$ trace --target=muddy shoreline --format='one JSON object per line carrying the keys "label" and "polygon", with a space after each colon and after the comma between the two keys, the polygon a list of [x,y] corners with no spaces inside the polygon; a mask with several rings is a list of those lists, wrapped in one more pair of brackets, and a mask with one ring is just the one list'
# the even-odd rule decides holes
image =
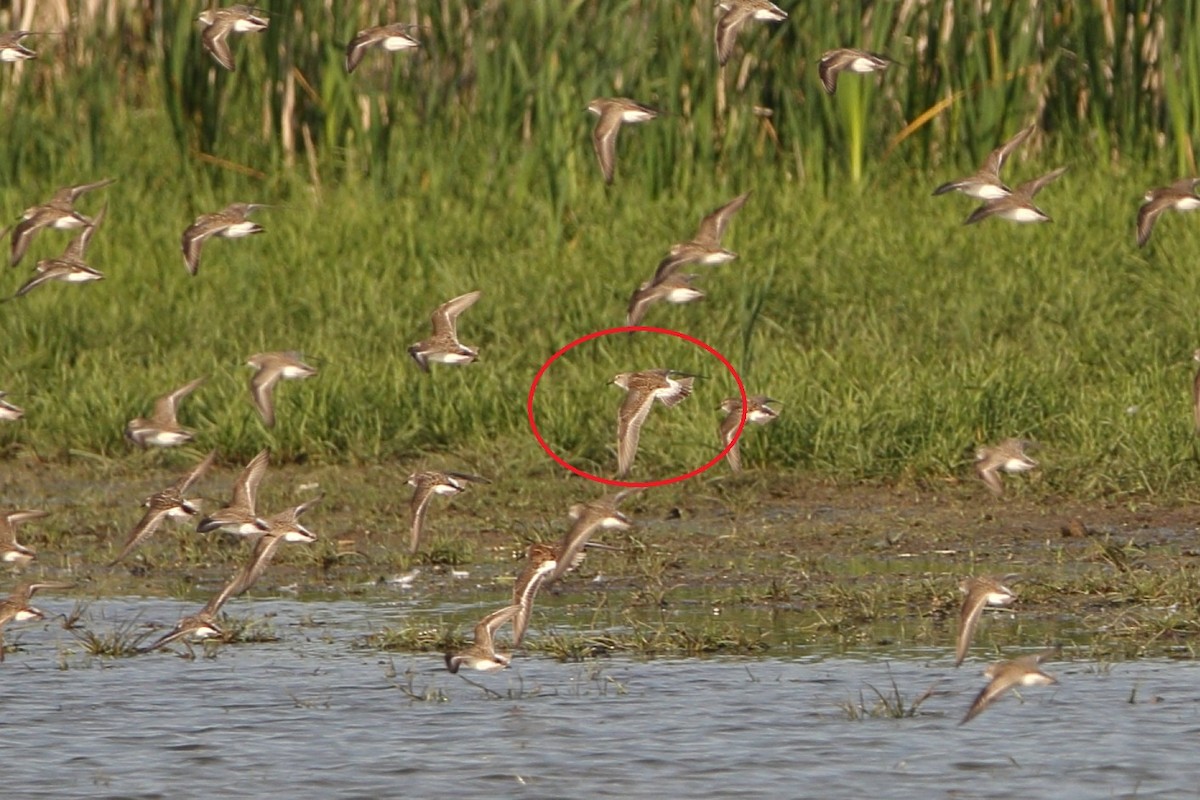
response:
{"label": "muddy shoreline", "polygon": [[[1020,596],[1008,623],[988,627],[993,647],[1063,641],[1107,659],[1151,654],[1194,657],[1200,565],[1192,508],[1184,503],[1131,498],[1112,501],[1041,497],[1025,491],[998,501],[972,482],[935,487],[839,486],[798,478],[751,473],[644,492],[624,504],[637,526],[602,538],[620,551],[592,553],[580,570],[538,599],[539,623],[562,641],[548,650],[562,658],[579,651],[579,639],[610,628],[642,630],[629,648],[646,652],[777,652],[798,642],[839,647],[847,641],[949,645],[956,622],[959,579],[970,574],[1006,575]],[[407,609],[377,645],[394,649],[434,649],[461,639],[482,607],[505,604],[527,543],[556,540],[566,529],[569,504],[599,496],[599,488],[581,480],[557,479],[476,487],[432,509],[421,552],[407,555],[408,472],[386,467],[289,467],[273,470],[264,483],[262,506],[271,510],[322,491],[327,497],[305,520],[321,539],[313,545],[285,548],[248,598],[285,591],[312,598],[396,601]],[[105,567],[140,514],[137,500],[175,479],[176,466],[133,473],[91,466],[7,470],[6,498],[8,506],[46,508],[52,516],[22,529],[21,541],[37,549],[40,558],[6,584],[22,579],[73,580],[78,586],[67,595],[78,600],[118,595],[170,596],[204,601],[246,558],[246,544],[167,525],[124,566]],[[235,470],[221,469],[196,488],[206,508],[222,502]],[[690,648],[651,634],[676,629],[701,636]],[[253,614],[253,603],[241,602],[235,612]]]}

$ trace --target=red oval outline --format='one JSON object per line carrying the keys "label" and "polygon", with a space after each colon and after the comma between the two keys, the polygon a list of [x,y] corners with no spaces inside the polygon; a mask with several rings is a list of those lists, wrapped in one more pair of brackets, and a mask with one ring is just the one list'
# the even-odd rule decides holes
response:
{"label": "red oval outline", "polygon": [[[545,452],[559,465],[581,477],[606,485],[633,488],[648,488],[667,485],[689,479],[706,471],[719,463],[739,440],[746,424],[747,416],[747,397],[744,384],[738,372],[726,357],[706,342],[676,330],[649,326],[624,326],[596,331],[578,338],[559,349],[538,370],[531,385],[527,400],[527,415],[534,437]],[[728,445],[707,463],[689,472],[670,478],[656,481],[636,482],[604,478],[587,472],[567,462],[551,449],[541,436],[534,417],[533,403],[538,385],[549,366],[567,352],[579,345],[597,338],[627,332],[647,332],[663,334],[684,340],[704,350],[717,359],[735,379],[741,399],[741,414],[738,426]]]}

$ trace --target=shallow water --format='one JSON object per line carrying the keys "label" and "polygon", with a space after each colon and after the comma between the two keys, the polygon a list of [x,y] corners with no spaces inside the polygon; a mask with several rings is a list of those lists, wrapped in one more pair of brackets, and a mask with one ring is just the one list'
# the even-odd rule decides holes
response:
{"label": "shallow water", "polygon": [[[953,670],[943,650],[832,658],[667,660],[606,659],[578,665],[522,656],[504,673],[470,676],[482,689],[444,671],[439,654],[394,656],[358,647],[365,633],[401,623],[406,610],[398,604],[256,600],[230,603],[230,614],[274,614],[270,626],[280,641],[220,647],[213,658],[183,659],[166,652],[125,659],[93,659],[57,624],[11,626],[6,633],[22,645],[1,667],[0,711],[6,724],[0,781],[6,796],[30,798],[95,797],[263,796],[356,798],[469,796],[524,797],[855,797],[1200,797],[1200,771],[1194,767],[1200,720],[1200,664],[1149,659],[1106,665],[1067,659],[1046,666],[1062,683],[1003,698],[968,726],[957,724],[983,682],[981,661]],[[98,601],[87,609],[86,624],[98,633],[132,619],[169,625],[197,604],[135,598]],[[937,681],[937,691],[913,718],[849,717],[846,704],[876,705],[871,685],[891,694],[893,680],[908,703]],[[66,611],[70,604],[48,598],[40,604],[48,612]]]}

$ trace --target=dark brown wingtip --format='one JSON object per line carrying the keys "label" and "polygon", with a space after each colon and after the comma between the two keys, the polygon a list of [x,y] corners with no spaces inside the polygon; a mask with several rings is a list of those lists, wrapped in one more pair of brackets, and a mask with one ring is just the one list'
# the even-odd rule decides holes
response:
{"label": "dark brown wingtip", "polygon": [[459,659],[453,654],[448,651],[444,653],[444,659],[447,670],[452,674],[456,674],[458,671],[460,663]]}
{"label": "dark brown wingtip", "polygon": [[962,223],[965,225],[971,225],[980,222],[988,216],[987,206],[982,206],[973,211],[972,214]]}

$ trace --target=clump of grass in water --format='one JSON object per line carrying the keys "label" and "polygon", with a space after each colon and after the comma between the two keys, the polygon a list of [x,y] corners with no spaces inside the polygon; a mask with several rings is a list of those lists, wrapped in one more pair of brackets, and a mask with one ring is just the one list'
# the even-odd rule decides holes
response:
{"label": "clump of grass in water", "polygon": [[140,654],[141,647],[153,632],[146,629],[136,618],[122,623],[112,630],[98,633],[88,628],[73,627],[71,633],[89,655],[100,657],[125,658]]}
{"label": "clump of grass in water", "polygon": [[466,640],[453,629],[429,627],[406,626],[398,629],[386,628],[379,632],[370,634],[362,640],[360,646],[373,649],[398,652],[443,652],[459,650],[466,645]]}
{"label": "clump of grass in water", "polygon": [[218,639],[224,644],[266,643],[280,641],[278,637],[265,617],[241,616],[237,617],[229,616],[223,616],[219,623],[224,635]]}
{"label": "clump of grass in water", "polygon": [[870,684],[866,685],[876,697],[876,701],[869,706],[861,689],[857,704],[851,699],[842,704],[842,709],[850,721],[861,721],[868,718],[882,718],[899,719],[915,717],[924,703],[935,694],[937,681],[910,702],[902,696],[893,676],[891,680],[891,692],[886,694]]}
{"label": "clump of grass in water", "polygon": [[525,646],[531,652],[545,653],[561,661],[578,661],[619,653],[652,656],[680,655],[695,656],[718,654],[743,655],[760,654],[769,650],[768,633],[748,633],[743,627],[735,625],[707,626],[697,632],[676,626],[653,626],[632,620],[632,633],[577,634],[554,634],[526,641]]}

